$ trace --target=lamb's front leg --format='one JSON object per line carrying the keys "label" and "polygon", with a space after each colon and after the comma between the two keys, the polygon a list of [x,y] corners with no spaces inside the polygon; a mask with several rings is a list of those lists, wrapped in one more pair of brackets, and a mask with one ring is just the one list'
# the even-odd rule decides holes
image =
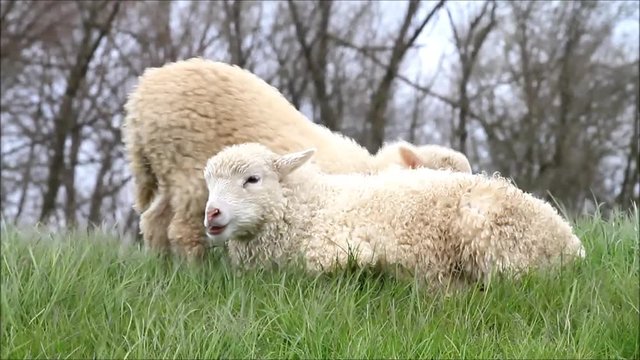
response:
{"label": "lamb's front leg", "polygon": [[314,273],[331,271],[337,268],[345,269],[355,265],[360,268],[377,264],[378,255],[369,238],[364,238],[354,233],[349,233],[348,237],[335,237],[329,240],[317,239],[310,240],[305,251],[305,258],[307,269]]}

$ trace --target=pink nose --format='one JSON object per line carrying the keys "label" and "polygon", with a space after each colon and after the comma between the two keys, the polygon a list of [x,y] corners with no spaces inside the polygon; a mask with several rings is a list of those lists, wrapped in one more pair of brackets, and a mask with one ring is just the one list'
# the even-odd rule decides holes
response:
{"label": "pink nose", "polygon": [[213,208],[213,209],[208,210],[206,215],[209,222],[213,221],[216,217],[220,215],[221,211],[217,208]]}

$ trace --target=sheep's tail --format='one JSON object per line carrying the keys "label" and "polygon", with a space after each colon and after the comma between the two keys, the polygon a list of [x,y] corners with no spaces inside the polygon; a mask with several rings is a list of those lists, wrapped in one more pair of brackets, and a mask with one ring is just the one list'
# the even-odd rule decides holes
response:
{"label": "sheep's tail", "polygon": [[125,119],[124,125],[122,127],[123,137],[125,148],[129,158],[130,166],[134,182],[134,201],[133,208],[140,214],[149,207],[158,189],[158,180],[151,167],[142,145],[142,140],[135,130],[135,120],[130,113]]}

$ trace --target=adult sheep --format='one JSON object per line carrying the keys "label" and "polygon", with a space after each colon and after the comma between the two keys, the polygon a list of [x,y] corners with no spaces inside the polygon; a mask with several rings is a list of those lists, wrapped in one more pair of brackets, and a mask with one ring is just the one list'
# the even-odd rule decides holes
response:
{"label": "adult sheep", "polygon": [[[309,121],[274,88],[250,72],[228,64],[195,58],[145,70],[125,105],[126,115],[122,130],[124,143],[134,180],[135,193],[134,208],[141,214],[140,225],[146,247],[164,250],[171,248],[174,252],[193,258],[201,257],[204,253],[203,241],[204,235],[200,222],[206,197],[206,189],[201,171],[208,157],[228,145],[251,141],[262,142],[278,152],[290,152],[313,146],[319,150],[315,160],[323,170],[331,173],[342,172],[372,172],[393,162],[402,164],[405,158],[398,157],[387,160],[376,159],[353,140]],[[420,166],[419,157],[404,166]]]}
{"label": "adult sheep", "polygon": [[417,274],[430,284],[438,286],[453,280],[455,284],[489,280],[492,272],[513,273],[534,267],[555,264],[568,259],[585,256],[585,250],[567,222],[549,204],[522,191],[501,177],[421,169],[391,169],[375,174],[326,174],[309,161],[315,149],[281,155],[256,142],[227,147],[208,160],[204,172],[209,194],[206,206],[204,224],[212,246],[227,243],[232,264],[244,268],[286,263],[300,257],[311,273],[335,268],[354,258],[359,265],[387,265],[404,273]]}

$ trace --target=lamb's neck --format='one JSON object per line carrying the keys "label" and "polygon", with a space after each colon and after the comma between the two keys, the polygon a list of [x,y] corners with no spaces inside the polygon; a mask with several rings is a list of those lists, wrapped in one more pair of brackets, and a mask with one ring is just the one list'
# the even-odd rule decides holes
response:
{"label": "lamb's neck", "polygon": [[288,177],[287,181],[283,183],[283,194],[285,198],[285,207],[282,220],[279,222],[282,227],[281,231],[285,233],[290,242],[297,243],[306,239],[310,236],[308,233],[312,228],[314,223],[319,221],[320,211],[323,208],[322,203],[327,196],[327,191],[330,186],[325,180],[325,174],[318,173],[315,169],[305,166],[293,173]]}
{"label": "lamb's neck", "polygon": [[268,266],[274,263],[279,263],[291,252],[290,227],[286,214],[288,210],[283,206],[274,206],[269,213],[264,216],[262,225],[256,231],[241,237],[237,237],[229,243],[229,250],[232,260],[235,264],[246,268],[250,268],[256,266]]}
{"label": "lamb's neck", "polygon": [[[283,188],[287,202],[287,206],[292,207],[296,207],[300,206],[304,207],[318,202],[322,197],[327,188],[331,186],[327,180],[330,175],[320,172],[316,165],[307,164],[301,167],[289,175],[283,184]],[[295,211],[293,208],[288,211]]]}

